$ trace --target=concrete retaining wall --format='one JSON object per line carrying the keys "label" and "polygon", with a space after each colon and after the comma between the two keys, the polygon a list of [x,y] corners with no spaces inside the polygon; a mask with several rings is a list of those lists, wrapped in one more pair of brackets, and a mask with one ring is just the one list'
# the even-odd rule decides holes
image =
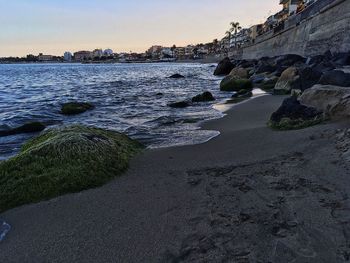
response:
{"label": "concrete retaining wall", "polygon": [[272,37],[263,40],[253,45],[243,48],[240,55],[245,59],[257,59],[266,56],[270,57],[288,54],[298,54],[306,57],[309,56],[322,54],[328,50],[335,52],[345,52],[350,51],[350,0],[339,0],[322,10],[316,15],[303,21],[299,25],[295,25],[283,31]]}

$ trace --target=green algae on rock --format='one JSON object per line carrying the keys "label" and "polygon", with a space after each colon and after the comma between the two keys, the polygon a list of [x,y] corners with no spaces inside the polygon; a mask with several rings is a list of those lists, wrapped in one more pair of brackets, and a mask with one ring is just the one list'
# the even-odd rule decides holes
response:
{"label": "green algae on rock", "polygon": [[127,169],[129,160],[143,148],[141,144],[120,133],[96,128],[77,125],[47,130],[37,137],[31,140],[24,145],[20,153],[16,156],[0,163],[0,212],[20,205],[48,199],[67,193],[77,192],[82,190],[99,186],[119,175]]}
{"label": "green algae on rock", "polygon": [[62,105],[61,109],[61,113],[64,115],[74,115],[86,112],[86,111],[94,109],[94,107],[92,104],[84,102],[70,102]]}

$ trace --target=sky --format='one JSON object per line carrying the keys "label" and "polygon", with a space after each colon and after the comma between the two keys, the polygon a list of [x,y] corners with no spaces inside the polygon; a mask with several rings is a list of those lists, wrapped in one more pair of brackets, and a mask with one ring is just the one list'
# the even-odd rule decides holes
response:
{"label": "sky", "polygon": [[178,46],[209,42],[216,38],[221,39],[232,21],[239,22],[244,28],[264,21],[268,16],[280,10],[279,0],[0,0],[0,57],[7,56],[21,56],[41,53],[55,55],[62,55],[66,51],[92,50],[96,48],[106,49],[111,48],[115,52],[143,52],[152,45],[172,46],[174,44]]}

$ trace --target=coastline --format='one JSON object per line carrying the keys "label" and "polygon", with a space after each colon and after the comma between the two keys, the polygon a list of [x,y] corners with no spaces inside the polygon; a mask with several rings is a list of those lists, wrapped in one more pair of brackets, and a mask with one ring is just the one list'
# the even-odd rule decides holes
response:
{"label": "coastline", "polygon": [[127,173],[102,187],[56,198],[52,200],[13,209],[4,213],[0,217],[12,226],[11,231],[1,245],[0,261],[21,262],[33,261],[38,262],[116,262],[166,262],[188,261],[204,259],[221,260],[225,257],[238,260],[270,260],[277,262],[292,258],[302,262],[312,259],[312,262],[338,262],[347,242],[345,225],[341,223],[347,216],[331,204],[335,202],[341,202],[343,207],[347,207],[348,201],[341,197],[348,189],[346,172],[348,168],[341,160],[335,146],[334,131],[345,126],[340,123],[330,123],[299,130],[282,132],[271,130],[265,126],[269,116],[280,104],[284,96],[262,96],[247,101],[228,110],[223,118],[204,122],[201,129],[217,130],[221,134],[204,144],[148,150],[133,160]]}

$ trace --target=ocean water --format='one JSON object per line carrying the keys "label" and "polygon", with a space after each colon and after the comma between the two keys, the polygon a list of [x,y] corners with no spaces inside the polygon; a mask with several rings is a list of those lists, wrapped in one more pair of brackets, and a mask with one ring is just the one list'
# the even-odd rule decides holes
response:
{"label": "ocean water", "polygon": [[[220,103],[232,95],[218,90],[221,78],[213,76],[214,67],[207,64],[183,64],[159,63],[157,64],[20,64],[0,65],[0,130],[4,130],[17,127],[31,121],[41,121],[51,126],[75,123],[95,126],[123,132],[152,148],[201,143],[217,135],[218,131],[208,131],[200,130],[198,125],[201,121],[220,117],[224,114],[213,107],[213,103]],[[0,137],[0,159],[5,159],[19,151],[22,144],[36,134],[22,134],[8,137]],[[75,116],[64,116],[60,114],[60,108],[62,103],[75,100],[90,102],[96,106],[94,110]],[[184,109],[175,109],[168,107],[169,103],[179,101],[190,98],[204,91],[211,91],[218,101],[212,103],[199,103]],[[187,78],[170,80],[169,76],[176,73],[182,74]]]}

